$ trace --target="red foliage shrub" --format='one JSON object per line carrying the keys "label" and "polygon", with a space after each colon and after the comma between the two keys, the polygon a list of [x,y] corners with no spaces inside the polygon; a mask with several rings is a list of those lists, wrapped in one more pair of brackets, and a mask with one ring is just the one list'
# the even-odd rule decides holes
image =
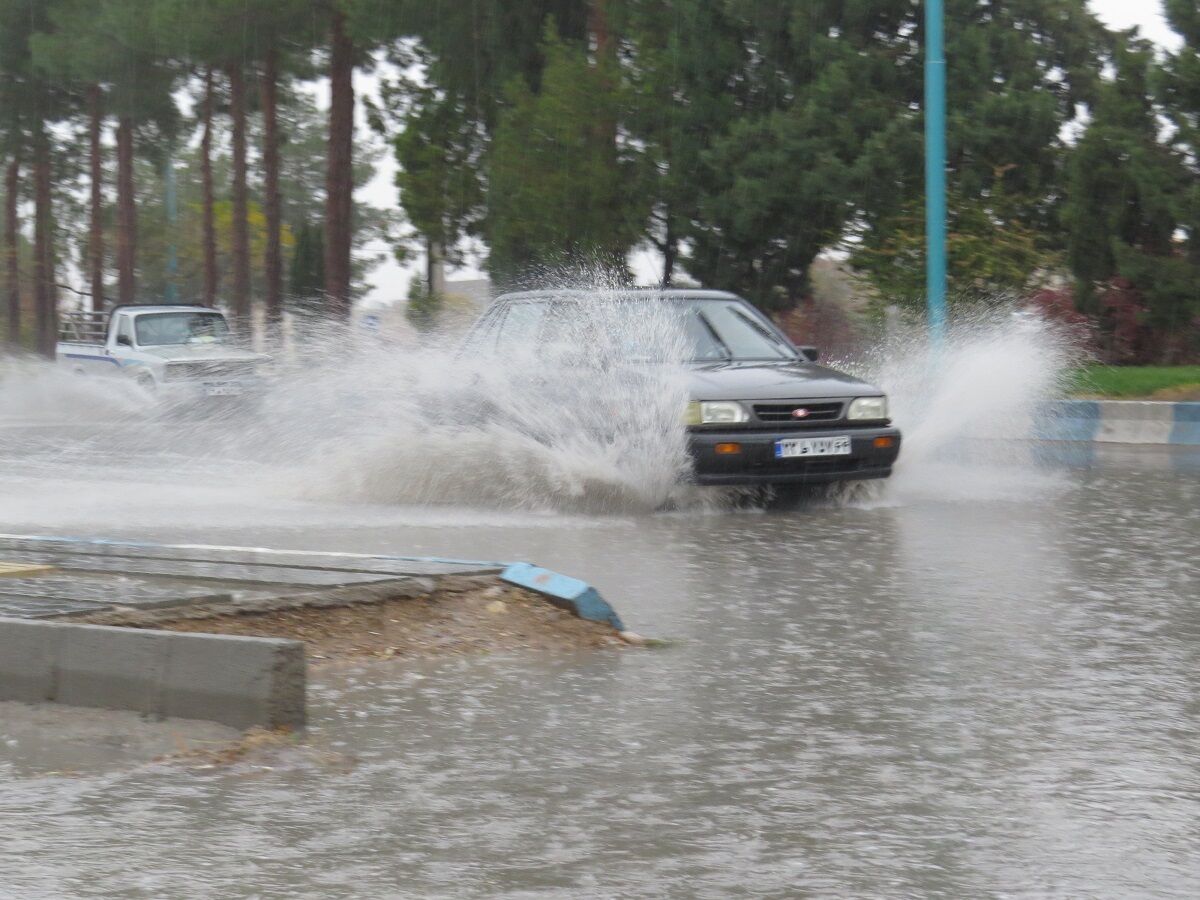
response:
{"label": "red foliage shrub", "polygon": [[1099,302],[1103,350],[1106,362],[1113,364],[1130,364],[1143,361],[1144,350],[1151,342],[1142,322],[1146,308],[1140,292],[1125,278],[1115,277],[1106,284],[1099,297]]}
{"label": "red foliage shrub", "polygon": [[1094,356],[1098,349],[1096,322],[1089,316],[1078,310],[1074,291],[1070,289],[1051,289],[1047,288],[1034,293],[1026,302],[1027,308],[1034,310],[1044,319],[1057,325],[1069,339],[1081,355]]}

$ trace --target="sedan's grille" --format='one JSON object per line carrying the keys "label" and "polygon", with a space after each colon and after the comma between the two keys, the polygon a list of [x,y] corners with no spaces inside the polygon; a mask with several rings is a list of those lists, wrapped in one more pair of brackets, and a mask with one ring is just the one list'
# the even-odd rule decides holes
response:
{"label": "sedan's grille", "polygon": [[256,363],[249,361],[207,361],[203,362],[190,362],[170,363],[166,366],[165,379],[169,381],[179,380],[245,378],[254,376],[256,371]]}
{"label": "sedan's grille", "polygon": [[753,408],[757,418],[764,423],[781,423],[786,422],[795,425],[813,424],[838,420],[842,417],[843,401],[815,402],[795,401],[786,403],[755,404]]}

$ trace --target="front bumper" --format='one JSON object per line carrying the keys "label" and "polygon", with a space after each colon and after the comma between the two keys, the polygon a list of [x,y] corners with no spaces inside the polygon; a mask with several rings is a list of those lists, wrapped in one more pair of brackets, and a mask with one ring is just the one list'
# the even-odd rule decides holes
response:
{"label": "front bumper", "polygon": [[236,402],[256,399],[265,393],[266,381],[260,377],[233,379],[183,379],[161,382],[156,385],[156,390],[164,401],[175,404],[183,404]]}
{"label": "front bumper", "polygon": [[[900,449],[901,435],[897,427],[841,428],[790,430],[738,430],[718,431],[691,429],[688,434],[689,449],[693,462],[693,482],[702,485],[817,484],[853,480],[884,478],[889,477]],[[803,458],[776,459],[775,443],[782,439],[831,437],[848,436],[851,440],[850,455]],[[716,444],[739,443],[742,452],[735,454],[717,454]],[[892,437],[892,447],[880,448],[873,444],[880,437]]]}

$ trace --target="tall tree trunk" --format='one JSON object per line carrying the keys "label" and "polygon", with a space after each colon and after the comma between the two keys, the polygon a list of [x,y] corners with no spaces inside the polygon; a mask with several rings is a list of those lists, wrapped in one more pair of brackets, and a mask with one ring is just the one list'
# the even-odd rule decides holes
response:
{"label": "tall tree trunk", "polygon": [[18,248],[19,244],[18,193],[20,162],[19,158],[15,153],[6,168],[5,187],[5,266],[7,278],[7,340],[13,347],[17,346],[20,341],[21,314],[19,277],[20,273]]}
{"label": "tall tree trunk", "polygon": [[445,273],[444,252],[441,244],[432,240],[427,240],[426,275],[426,282],[429,293],[433,295],[441,295],[445,289]]}
{"label": "tall tree trunk", "polygon": [[213,74],[210,67],[205,74],[205,93],[203,107],[203,130],[201,144],[202,216],[203,271],[204,283],[203,306],[215,307],[218,279],[214,214],[214,198],[211,151],[213,104]]}
{"label": "tall tree trunk", "polygon": [[250,290],[250,269],[248,223],[246,121],[244,76],[240,64],[233,64],[228,70],[230,85],[230,112],[232,120],[232,183],[233,219],[232,225],[233,287],[233,311],[237,330],[245,335],[249,333],[251,311]]}
{"label": "tall tree trunk", "polygon": [[[587,26],[595,51],[594,73],[598,86],[605,96],[605,108],[593,124],[594,139],[602,155],[604,168],[616,176],[619,164],[617,139],[618,133],[614,86],[615,58],[615,48],[610,35],[607,0],[589,0]],[[627,272],[627,250],[618,241],[601,243],[603,264],[616,276],[620,277]],[[615,210],[620,208],[621,202],[615,191],[607,200],[608,209]]]}
{"label": "tall tree trunk", "polygon": [[118,120],[117,139],[118,173],[117,178],[118,212],[117,244],[118,296],[120,304],[131,304],[136,302],[136,278],[135,269],[137,233],[136,199],[134,195],[133,160],[133,119],[129,116],[123,116]]}
{"label": "tall tree trunk", "polygon": [[678,253],[678,240],[673,230],[671,213],[668,207],[665,219],[665,231],[663,245],[663,269],[662,286],[669,289],[673,283],[673,273]]}
{"label": "tall tree trunk", "polygon": [[590,0],[588,7],[588,29],[596,49],[596,59],[601,60],[609,55],[611,44],[607,5],[607,0]]}
{"label": "tall tree trunk", "polygon": [[102,112],[102,95],[100,86],[94,83],[88,90],[89,108],[90,170],[90,207],[89,256],[91,293],[90,306],[91,310],[102,310],[104,306],[104,250],[103,227],[101,134]]}
{"label": "tall tree trunk", "polygon": [[281,221],[279,183],[279,153],[276,115],[277,99],[277,60],[274,48],[269,48],[265,55],[260,89],[264,131],[263,142],[264,206],[267,230],[265,254],[266,312],[268,330],[274,339],[282,316],[282,282]]}
{"label": "tall tree trunk", "polygon": [[35,229],[35,331],[37,352],[49,358],[54,358],[57,335],[57,294],[55,282],[52,236],[51,182],[49,144],[43,124],[39,122],[34,135]]}
{"label": "tall tree trunk", "polygon": [[333,17],[331,32],[330,82],[331,96],[326,182],[325,249],[325,285],[327,308],[330,315],[345,319],[350,314],[351,249],[353,188],[352,155],[354,98],[353,81],[353,44],[347,33],[344,13],[337,11]]}

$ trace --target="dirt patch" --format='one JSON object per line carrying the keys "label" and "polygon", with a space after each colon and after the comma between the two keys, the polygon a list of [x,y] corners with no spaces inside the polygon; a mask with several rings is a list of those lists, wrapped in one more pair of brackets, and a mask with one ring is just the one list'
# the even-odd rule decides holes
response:
{"label": "dirt patch", "polygon": [[154,627],[173,631],[285,638],[304,642],[310,663],[349,658],[404,658],[419,659],[512,650],[572,650],[622,645],[622,641],[611,627],[579,618],[536,595],[517,588],[497,585],[459,590],[439,589],[426,596],[333,607],[310,607],[155,622]]}
{"label": "dirt patch", "polygon": [[1200,401],[1200,384],[1190,384],[1161,389],[1150,395],[1150,399],[1161,401],[1182,402],[1191,402]]}

